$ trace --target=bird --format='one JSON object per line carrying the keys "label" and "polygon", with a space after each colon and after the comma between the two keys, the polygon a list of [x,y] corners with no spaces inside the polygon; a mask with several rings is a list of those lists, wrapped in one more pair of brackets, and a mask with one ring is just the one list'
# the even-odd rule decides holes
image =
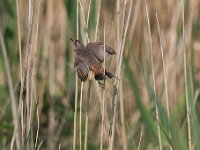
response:
{"label": "bird", "polygon": [[[85,45],[77,39],[69,38],[72,42],[74,46],[76,56],[75,54],[75,57],[74,66],[78,74],[79,79],[83,82],[84,82],[88,79],[88,75],[90,71],[91,72],[94,74],[95,80],[99,81],[99,85],[101,80],[105,81],[106,80],[104,79],[116,77],[110,72],[109,72],[105,69],[104,62],[104,43],[102,42],[90,42]],[[116,53],[114,49],[107,45],[105,45],[105,54],[106,56],[111,55],[115,55]]]}

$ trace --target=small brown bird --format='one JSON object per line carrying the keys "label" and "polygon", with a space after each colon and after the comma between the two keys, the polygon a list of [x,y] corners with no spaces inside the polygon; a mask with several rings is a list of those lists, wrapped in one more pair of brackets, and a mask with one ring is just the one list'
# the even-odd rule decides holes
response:
{"label": "small brown bird", "polygon": [[[109,78],[115,77],[111,73],[107,71],[104,68],[103,61],[104,63],[104,43],[100,42],[91,42],[86,44],[86,46],[78,40],[70,38],[71,41],[73,42],[75,49],[76,56],[75,57],[74,67],[76,68],[78,75],[78,76],[82,82],[86,81],[88,77],[89,71],[93,72],[94,75],[96,80],[104,80],[108,77]],[[113,48],[109,47],[110,46],[105,45],[105,51],[106,55],[112,55],[116,54],[116,53]],[[105,70],[105,74],[104,71],[104,69]]]}

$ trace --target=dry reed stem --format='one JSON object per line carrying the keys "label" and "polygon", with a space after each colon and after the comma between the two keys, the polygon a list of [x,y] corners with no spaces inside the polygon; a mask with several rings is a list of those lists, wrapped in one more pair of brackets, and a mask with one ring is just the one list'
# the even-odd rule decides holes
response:
{"label": "dry reed stem", "polygon": [[[117,31],[117,47],[120,47],[120,28],[119,30],[120,26],[120,0],[117,0],[116,9],[116,17]],[[118,50],[119,50],[119,49],[118,48]]]}
{"label": "dry reed stem", "polygon": [[156,14],[157,24],[159,36],[160,44],[160,48],[162,60],[162,64],[164,76],[165,91],[166,103],[167,111],[168,119],[170,120],[169,103],[168,88],[167,79],[166,70],[166,66],[164,56],[163,48],[163,44],[161,36],[161,31],[159,22],[158,17],[156,12]]}
{"label": "dry reed stem", "polygon": [[14,149],[14,145],[15,137],[14,132],[13,134],[10,146],[10,150],[13,150]]}
{"label": "dry reed stem", "polygon": [[31,75],[31,68],[30,63],[31,63],[32,45],[33,40],[32,35],[33,27],[34,21],[33,23],[34,15],[34,4],[33,0],[29,0],[29,25],[28,27],[30,32],[29,33],[31,34],[28,34],[28,39],[26,53],[27,51],[26,55],[25,70],[25,75],[24,80],[26,88],[26,109],[27,107],[26,116],[26,132],[27,144],[27,148],[31,148],[28,146],[30,146],[28,142],[28,138],[31,128],[32,108],[31,93],[31,79],[30,81]]}
{"label": "dry reed stem", "polygon": [[140,147],[143,134],[143,126],[142,124],[141,130],[140,137],[137,149],[140,150]]}
{"label": "dry reed stem", "polygon": [[[38,107],[37,102],[38,104],[37,100],[35,91],[36,91],[35,83],[36,83],[35,81],[36,77],[36,73],[35,73],[36,68],[35,64],[36,60],[37,47],[38,35],[39,21],[40,5],[40,1],[37,1],[37,14],[36,29],[35,38],[34,47],[34,51],[32,51],[30,58],[30,64],[31,62],[33,63],[32,70],[31,78],[30,83],[31,83],[30,86],[30,99],[31,103],[29,119],[29,131],[28,131],[29,133],[31,129],[31,125],[33,121],[34,113],[33,115],[34,111],[34,107]],[[38,123],[37,134],[35,144],[35,149],[37,145],[37,140],[39,132],[39,122]],[[33,97],[36,101],[36,102],[34,105],[33,102]],[[39,121],[39,115],[37,115],[37,120]],[[38,108],[36,108],[37,110],[35,111],[38,111]]]}
{"label": "dry reed stem", "polygon": [[[150,51],[150,55],[151,65],[152,73],[153,87],[155,98],[156,115],[156,118],[159,123],[158,105],[157,107],[157,94],[156,90],[155,77],[154,69],[153,54],[153,50],[152,37],[150,24],[149,13],[146,0],[145,0],[146,14],[147,18],[148,30],[149,35]],[[162,150],[162,143],[161,139],[160,128],[159,124],[157,124],[158,135],[159,145],[159,149]]]}
{"label": "dry reed stem", "polygon": [[38,146],[37,150],[39,150],[43,143],[43,141],[41,141]]}
{"label": "dry reed stem", "polygon": [[86,109],[86,113],[85,128],[85,133],[84,146],[84,150],[87,150],[87,144],[88,130],[88,120],[89,106],[90,97],[91,91],[91,77],[89,77],[90,79],[89,78],[88,92],[87,102]]}
{"label": "dry reed stem", "polygon": [[[86,44],[86,38],[83,37],[88,37],[86,30],[86,25],[87,23],[86,22],[85,15],[82,4],[81,0],[79,0],[80,8],[80,9],[82,13],[81,12],[82,16],[81,18],[80,16],[81,21],[80,26],[81,24],[81,30],[80,30],[82,38],[83,40],[84,38],[84,44]],[[83,24],[82,22],[83,20]]]}
{"label": "dry reed stem", "polygon": [[[37,15],[36,31],[36,38],[34,46],[35,51],[34,49],[34,51],[33,58],[34,56],[33,61],[33,82],[36,77],[35,69],[36,67],[36,57],[37,49],[38,33],[39,26],[40,14],[40,6],[41,2],[42,1],[38,0]],[[38,104],[35,106],[38,108],[36,108],[37,124],[38,127],[37,128],[35,143],[35,148],[36,148],[38,140],[39,132],[39,126],[40,122],[39,118],[40,120],[39,115]],[[34,91],[36,91],[36,87],[34,83]],[[36,92],[35,94],[35,101],[36,99]],[[38,101],[35,102],[38,103]]]}
{"label": "dry reed stem", "polygon": [[[101,5],[101,0],[99,0],[98,7],[97,17],[95,18],[97,18],[96,22],[95,33],[94,37],[95,35],[94,40],[96,43],[98,34],[99,21],[100,17]],[[101,104],[101,97],[100,93],[99,84],[96,83],[98,82],[94,82],[94,84],[93,84],[95,88],[95,91],[97,95],[99,101]]]}
{"label": "dry reed stem", "polygon": [[105,113],[105,91],[106,83],[103,84],[105,84],[104,87],[103,93],[102,96],[102,104],[101,102],[102,106],[101,109],[102,109],[101,113],[102,111],[102,117],[101,120],[102,118],[101,123],[101,137],[100,146],[100,150],[104,149],[103,148],[103,143],[104,131],[104,127]]}
{"label": "dry reed stem", "polygon": [[19,5],[19,0],[16,0],[16,4],[17,18],[17,27],[18,39],[19,53],[20,67],[20,76],[22,82],[23,75],[22,60],[22,56],[21,41],[21,37],[20,24],[20,20]]}
{"label": "dry reed stem", "polygon": [[[105,93],[106,83],[104,80],[104,85],[102,97],[102,103],[100,104],[102,104],[101,108],[102,112],[101,110],[102,114],[102,117],[101,124],[102,122],[101,127],[101,137],[100,146],[100,150],[104,149],[103,148],[103,140],[104,126],[104,122],[105,108]],[[104,77],[105,75],[105,60],[106,62],[105,57],[105,47],[106,43],[105,36],[105,22],[104,24]]]}
{"label": "dry reed stem", "polygon": [[38,105],[37,108],[36,112],[37,122],[37,129],[36,134],[35,145],[35,149],[36,149],[38,141],[39,133],[40,125],[39,127],[40,122],[39,117]]}
{"label": "dry reed stem", "polygon": [[62,149],[61,148],[61,144],[59,144],[58,150]]}
{"label": "dry reed stem", "polygon": [[97,20],[95,32],[95,36],[94,41],[98,40],[97,39],[98,30],[99,22],[100,15],[101,5],[101,0],[99,0],[99,5],[97,15]]}
{"label": "dry reed stem", "polygon": [[[17,18],[17,26],[18,40],[19,52],[20,68],[20,81],[22,81],[23,77],[23,71],[22,60],[22,56],[21,41],[21,37],[20,24],[20,20],[19,5],[19,0],[16,0],[16,4]],[[23,138],[24,140],[23,135],[24,135],[23,130],[24,132],[23,127],[24,129],[23,124],[23,112],[21,115],[21,129],[22,127],[21,134],[22,136],[21,137],[22,143],[24,143]],[[22,109],[23,104],[22,106],[23,101],[19,101],[19,110],[21,106]],[[22,89],[22,84],[20,84],[21,87],[20,88]]]}
{"label": "dry reed stem", "polygon": [[171,105],[173,105],[173,101],[174,103],[178,96],[178,91],[177,87],[178,85],[176,84],[178,80],[177,77],[178,73],[177,72],[178,68],[182,68],[176,64],[176,59],[174,58],[176,55],[177,50],[176,49],[177,43],[176,43],[178,39],[177,31],[179,27],[178,27],[181,14],[181,1],[176,1],[172,12],[173,16],[170,21],[169,34],[169,43],[168,47],[169,51],[168,58],[169,58],[168,60],[169,64],[168,69],[168,78],[170,79],[169,88],[169,93],[171,90],[171,98],[170,96],[171,101]]}
{"label": "dry reed stem", "polygon": [[[161,32],[160,26],[157,13],[156,12],[156,17],[158,30],[160,43],[160,47],[162,60],[162,64],[164,75],[165,92],[166,101],[167,113],[169,121],[170,123],[170,119],[169,104],[169,98],[168,94],[169,95],[168,91],[168,87],[167,80],[166,70],[165,65],[166,67],[165,63],[163,51],[163,47],[162,43]],[[169,130],[169,137],[171,137],[171,134]],[[170,144],[170,149],[172,150],[172,148]]]}
{"label": "dry reed stem", "polygon": [[[119,84],[119,82],[116,78],[115,80],[115,83],[113,91],[113,114],[111,124],[110,131],[111,129],[111,135],[109,139],[109,150],[112,150],[113,148],[114,135],[115,123],[116,110],[117,96],[117,92]],[[121,70],[122,60],[124,49],[125,42],[128,29],[130,18],[132,10],[132,6],[133,0],[131,0],[128,14],[127,21],[125,26],[124,35],[123,34],[122,38],[123,36],[122,43],[119,48],[120,49],[121,49],[118,59],[119,61],[117,62],[119,62],[116,69],[116,73],[115,73],[117,77],[118,78],[119,78]],[[126,5],[126,2],[125,0],[125,4]],[[125,8],[127,7],[125,6]]]}
{"label": "dry reed stem", "polygon": [[86,28],[86,32],[88,28],[89,18],[91,6],[91,0],[90,0],[89,5],[88,13],[87,15]]}
{"label": "dry reed stem", "polygon": [[80,114],[79,118],[80,116],[79,120],[80,118],[79,123],[79,127],[80,129],[79,130],[80,134],[79,138],[80,142],[80,150],[81,150],[81,145],[82,147],[81,143],[82,145],[82,136],[81,138],[82,131],[82,127],[81,129],[82,123],[82,107],[83,93],[83,84],[85,83],[81,82],[81,87],[80,100]]}
{"label": "dry reed stem", "polygon": [[[75,92],[75,104],[74,119],[74,128],[73,143],[73,150],[75,150],[76,142],[76,128],[77,124],[76,126],[77,112],[77,108],[78,94],[78,75],[76,72],[76,78],[75,83],[76,81]],[[79,37],[79,9],[78,0],[76,0],[76,39],[80,38]]]}
{"label": "dry reed stem", "polygon": [[[85,32],[84,44],[85,44],[87,40],[89,43],[89,37],[87,31],[89,19],[90,10],[91,4],[91,0],[90,1],[88,12],[87,19],[87,20],[86,22],[85,15],[83,9],[83,7],[81,1],[79,0],[79,2],[82,14],[83,26],[85,30],[84,31],[80,30],[82,31],[81,33]],[[87,103],[88,107],[87,105],[88,108],[86,112],[85,127],[85,132],[84,145],[84,149],[87,149],[87,143],[88,127],[88,112],[89,106],[90,94],[91,84],[90,82],[92,81],[89,81],[88,92],[88,99]]]}
{"label": "dry reed stem", "polygon": [[[23,72],[22,59],[22,54],[21,41],[21,37],[20,24],[20,20],[19,5],[19,0],[16,0],[16,4],[17,18],[17,26],[18,40],[19,52],[20,68],[20,80],[22,84],[23,76]],[[23,130],[24,132],[23,128],[24,130],[23,123],[23,113],[21,113],[21,129],[22,127],[21,132],[21,141],[23,145],[24,142],[23,134],[24,136]],[[19,109],[20,111],[22,107],[23,110],[23,101],[20,100],[19,103]],[[20,89],[22,89],[22,85],[21,83],[20,85]],[[22,110],[21,112],[23,112]]]}
{"label": "dry reed stem", "polygon": [[88,11],[86,25],[86,31],[85,35],[85,39],[88,43],[90,41],[89,38],[87,30],[88,30],[89,19],[91,7],[91,0],[90,1]]}
{"label": "dry reed stem", "polygon": [[120,82],[119,89],[120,95],[119,93],[120,97],[120,116],[121,120],[120,118],[121,124],[121,130],[122,140],[122,144],[123,150],[127,150],[128,149],[127,140],[127,136],[125,126],[125,119],[124,104],[124,100],[123,87],[122,82]]}
{"label": "dry reed stem", "polygon": [[[86,114],[85,125],[85,132],[84,136],[85,134],[84,143],[84,150],[87,150],[87,146],[88,132],[88,121],[89,107],[90,98],[91,90],[91,74],[89,74],[89,79],[88,92],[87,103],[86,108],[87,106],[86,110]],[[88,27],[89,19],[91,4],[91,0],[90,0],[88,12],[87,17],[86,25],[85,30],[86,28],[85,37],[85,41],[89,42],[89,39],[87,31]],[[85,18],[84,19],[85,21]]]}
{"label": "dry reed stem", "polygon": [[134,19],[130,28],[129,35],[130,33],[130,36],[128,40],[130,40],[127,42],[132,42],[133,36],[136,28],[136,24],[139,16],[138,13],[140,9],[140,6],[142,2],[141,0],[138,0],[135,5],[135,9],[133,13],[133,17],[131,18],[135,18]]}
{"label": "dry reed stem", "polygon": [[187,124],[188,140],[188,149],[190,150],[192,149],[191,136],[191,131],[190,116],[190,109],[189,102],[188,91],[187,82],[188,84],[187,77],[187,63],[186,48],[185,33],[185,27],[184,23],[185,25],[184,16],[184,1],[182,0],[182,28],[183,32],[182,30],[183,34],[182,32],[183,36],[182,34],[183,38],[183,42],[184,46],[183,44],[184,56],[184,73],[185,85],[185,89],[186,99],[185,97],[186,103],[186,110]]}
{"label": "dry reed stem", "polygon": [[11,75],[10,66],[9,62],[6,48],[4,38],[3,36],[1,26],[0,29],[0,39],[1,49],[2,51],[5,64],[5,68],[7,76],[8,82],[8,86],[10,95],[12,111],[12,114],[14,122],[14,138],[15,136],[17,150],[21,150],[22,146],[21,143],[20,126],[18,111],[17,104],[14,92],[13,83]]}
{"label": "dry reed stem", "polygon": [[[24,135],[22,135],[24,141],[25,139],[25,132],[26,130],[26,134],[27,138],[29,136],[30,126],[30,121],[28,121],[30,117],[29,115],[30,113],[30,109],[29,104],[30,106],[29,99],[30,98],[29,95],[30,86],[29,84],[30,78],[29,74],[30,64],[29,60],[30,55],[30,51],[32,43],[32,39],[33,21],[33,5],[29,0],[29,18],[28,33],[26,47],[25,62],[23,72],[23,77],[21,81],[21,85],[19,102],[20,101],[22,101],[21,107],[22,105],[21,111],[20,109],[22,116],[22,127],[24,127],[24,128],[21,129],[25,131],[22,131]],[[23,103],[23,96],[22,98],[25,88],[26,90],[26,117],[25,121],[24,118],[24,108],[23,108],[25,105]],[[26,119],[26,128],[24,125]],[[26,82],[26,86],[25,84]],[[28,147],[28,144],[27,145]]]}
{"label": "dry reed stem", "polygon": [[76,72],[76,81],[74,82],[76,82],[75,86],[76,84],[75,91],[75,104],[74,119],[74,129],[73,144],[73,150],[75,150],[76,142],[76,127],[77,125],[76,124],[77,120],[76,122],[77,118],[77,108],[78,94],[78,76]]}
{"label": "dry reed stem", "polygon": [[[127,143],[126,132],[125,128],[124,113],[124,108],[123,95],[122,82],[120,82],[120,114],[122,129],[121,128],[122,140],[122,144],[123,150],[127,150]],[[116,16],[117,20],[117,39],[118,47],[120,47],[120,28],[119,30],[120,24],[120,1],[118,0],[116,6],[117,18]]]}

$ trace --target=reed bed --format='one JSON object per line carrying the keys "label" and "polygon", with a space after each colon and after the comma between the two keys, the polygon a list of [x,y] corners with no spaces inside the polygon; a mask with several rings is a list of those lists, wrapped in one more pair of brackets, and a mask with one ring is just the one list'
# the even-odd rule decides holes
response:
{"label": "reed bed", "polygon": [[[1,51],[0,62],[0,145],[1,149],[51,149],[85,149],[107,149],[111,150],[120,149],[126,150],[131,149],[200,149],[200,113],[199,109],[200,73],[200,35],[200,4],[199,0],[163,1],[129,0],[113,0],[109,1],[105,0],[60,0],[56,1],[52,0],[46,1],[39,0],[19,1],[11,1],[3,0],[0,4],[0,47]],[[104,50],[104,66],[116,76],[112,79],[106,79],[103,89],[90,73],[87,82],[80,82],[74,66],[75,52],[69,37],[76,38],[84,43],[101,41],[115,49],[116,55],[107,57]]]}

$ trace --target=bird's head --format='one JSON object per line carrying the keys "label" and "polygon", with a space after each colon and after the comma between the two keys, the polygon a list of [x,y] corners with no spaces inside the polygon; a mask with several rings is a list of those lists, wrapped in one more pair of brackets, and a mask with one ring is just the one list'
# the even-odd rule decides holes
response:
{"label": "bird's head", "polygon": [[84,47],[84,43],[83,45],[79,40],[71,38],[69,38],[72,42],[75,47],[76,51],[78,48],[79,50]]}

